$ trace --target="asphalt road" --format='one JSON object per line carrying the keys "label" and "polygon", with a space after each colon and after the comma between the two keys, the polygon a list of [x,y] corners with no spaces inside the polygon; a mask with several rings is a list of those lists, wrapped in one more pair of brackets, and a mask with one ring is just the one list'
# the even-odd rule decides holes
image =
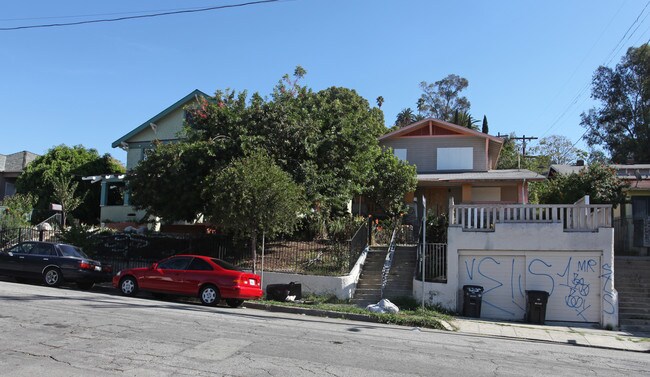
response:
{"label": "asphalt road", "polygon": [[648,375],[650,368],[650,356],[646,354],[562,345],[470,336],[460,334],[270,312],[242,308],[234,309],[224,307],[208,308],[193,303],[124,297],[97,292],[87,292],[66,288],[54,288],[0,281],[0,376],[166,376],[396,376],[462,376],[515,375],[519,376]]}

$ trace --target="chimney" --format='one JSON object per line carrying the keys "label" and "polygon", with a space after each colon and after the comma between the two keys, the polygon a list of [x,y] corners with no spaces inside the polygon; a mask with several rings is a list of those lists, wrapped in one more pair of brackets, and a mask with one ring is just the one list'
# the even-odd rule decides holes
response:
{"label": "chimney", "polygon": [[584,160],[580,159],[576,161],[576,166],[584,166]]}

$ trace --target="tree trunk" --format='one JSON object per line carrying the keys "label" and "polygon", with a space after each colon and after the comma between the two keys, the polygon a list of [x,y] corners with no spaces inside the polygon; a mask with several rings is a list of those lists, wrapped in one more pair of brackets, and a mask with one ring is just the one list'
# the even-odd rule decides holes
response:
{"label": "tree trunk", "polygon": [[256,244],[257,232],[258,231],[254,230],[251,235],[251,248],[252,268],[252,272],[256,274]]}

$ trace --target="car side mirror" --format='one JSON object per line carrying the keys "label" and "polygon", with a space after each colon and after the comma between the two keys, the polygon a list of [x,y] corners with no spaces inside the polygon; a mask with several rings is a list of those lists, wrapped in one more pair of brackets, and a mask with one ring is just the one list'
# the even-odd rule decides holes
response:
{"label": "car side mirror", "polygon": [[150,267],[150,269],[154,270],[157,269],[158,265],[158,263],[152,263]]}

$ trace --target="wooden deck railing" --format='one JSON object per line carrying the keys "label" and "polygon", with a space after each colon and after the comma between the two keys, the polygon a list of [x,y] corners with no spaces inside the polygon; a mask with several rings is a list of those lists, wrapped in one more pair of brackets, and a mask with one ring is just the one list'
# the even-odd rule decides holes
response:
{"label": "wooden deck railing", "polygon": [[612,205],[591,205],[585,204],[563,205],[531,205],[527,204],[509,205],[455,205],[452,200],[450,204],[449,227],[461,227],[468,230],[491,231],[497,223],[562,223],[564,231],[594,231],[600,228],[607,228],[612,227]]}

